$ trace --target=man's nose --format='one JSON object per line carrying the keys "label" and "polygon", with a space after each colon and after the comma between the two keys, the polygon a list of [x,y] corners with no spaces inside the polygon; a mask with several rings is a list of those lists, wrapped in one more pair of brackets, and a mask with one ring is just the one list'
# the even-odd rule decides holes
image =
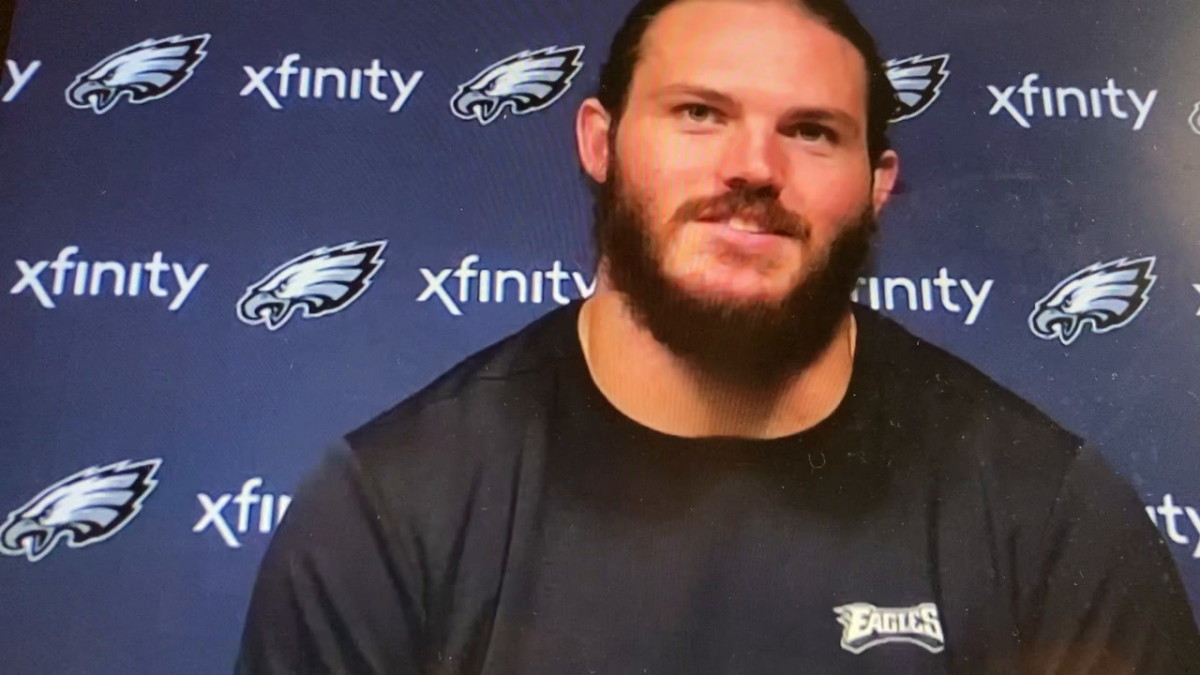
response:
{"label": "man's nose", "polygon": [[744,127],[731,134],[728,140],[718,169],[720,178],[725,185],[730,186],[737,184],[772,190],[776,192],[782,190],[782,185],[785,160],[777,134],[772,131],[755,129]]}

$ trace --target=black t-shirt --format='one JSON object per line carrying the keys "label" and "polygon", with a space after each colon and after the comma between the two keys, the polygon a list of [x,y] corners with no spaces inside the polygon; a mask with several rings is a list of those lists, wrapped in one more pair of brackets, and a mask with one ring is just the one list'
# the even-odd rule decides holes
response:
{"label": "black t-shirt", "polygon": [[589,376],[576,331],[579,300],[459,364],[423,390],[345,438],[300,490],[266,554],[250,607],[237,670],[244,675],[325,673],[650,674],[945,673],[1200,673],[1200,639],[1174,563],[1136,496],[1099,455],[1032,407],[968,365],[858,305],[858,342],[849,390],[833,415],[806,432],[779,439],[681,438],[643,427],[613,408]]}

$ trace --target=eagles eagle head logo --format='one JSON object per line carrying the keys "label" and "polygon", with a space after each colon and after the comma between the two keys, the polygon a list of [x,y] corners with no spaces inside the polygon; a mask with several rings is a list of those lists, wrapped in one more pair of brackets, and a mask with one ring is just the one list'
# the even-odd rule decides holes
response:
{"label": "eagles eagle head logo", "polygon": [[888,60],[885,65],[887,76],[896,92],[899,106],[890,121],[895,122],[909,119],[922,113],[940,96],[942,86],[950,73],[946,68],[949,58],[949,53],[926,57],[921,55],[901,59]]}
{"label": "eagles eagle head logo", "polygon": [[580,58],[584,50],[583,45],[560,48],[553,46],[533,51],[525,50],[490,65],[468,82],[459,86],[450,103],[453,114],[463,120],[476,120],[483,126],[498,118],[506,107],[514,114],[523,115],[546,108],[565,93],[582,65]]}
{"label": "eagles eagle head logo", "polygon": [[141,104],[166,96],[190,78],[195,67],[207,53],[202,49],[211,37],[208,33],[186,37],[179,35],[162,39],[149,39],[109,55],[90,69],[76,76],[75,80],[65,91],[66,100],[73,108],[93,110],[97,114],[105,113],[114,107],[124,95],[132,104]]}
{"label": "eagles eagle head logo", "polygon": [[0,530],[0,553],[12,556],[25,556],[30,562],[37,562],[50,553],[59,541],[65,540],[69,547],[78,548],[106,540],[127,525],[141,509],[142,503],[158,484],[153,477],[162,462],[159,458],[137,462],[123,461],[101,467],[93,466],[70,476],[48,487],[27,503],[10,513]]}
{"label": "eagles eagle head logo", "polygon": [[238,319],[249,325],[263,325],[273,332],[283,326],[298,309],[305,318],[321,317],[342,310],[355,300],[370,286],[371,279],[385,261],[379,257],[388,243],[381,240],[366,243],[350,242],[338,246],[318,248],[295,258],[278,267],[256,283],[248,287],[237,306]]}
{"label": "eagles eagle head logo", "polygon": [[1141,312],[1148,300],[1148,294],[1158,277],[1152,274],[1155,256],[1134,259],[1122,258],[1104,263],[1095,263],[1066,278],[1037,303],[1028,320],[1031,330],[1038,337],[1047,340],[1059,340],[1064,346],[1073,343],[1086,327],[1096,334],[1108,332],[1127,325]]}

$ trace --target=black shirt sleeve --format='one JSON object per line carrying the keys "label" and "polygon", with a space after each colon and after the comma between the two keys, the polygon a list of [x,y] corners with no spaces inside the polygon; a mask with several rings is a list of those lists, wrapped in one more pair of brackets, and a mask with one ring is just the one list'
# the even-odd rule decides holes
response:
{"label": "black shirt sleeve", "polygon": [[264,558],[252,595],[236,667],[237,675],[378,674],[419,674],[421,603],[411,542],[380,509],[369,478],[363,476],[352,452],[343,444],[329,453],[323,465],[300,487]]}
{"label": "black shirt sleeve", "polygon": [[1045,527],[1041,544],[1031,563],[1031,583],[1024,586],[1020,635],[1024,666],[1020,672],[1067,674],[1081,673],[1098,674],[1122,673],[1153,674],[1200,673],[1200,637],[1178,572],[1167,546],[1131,487],[1091,448],[1081,450],[1066,472]]}

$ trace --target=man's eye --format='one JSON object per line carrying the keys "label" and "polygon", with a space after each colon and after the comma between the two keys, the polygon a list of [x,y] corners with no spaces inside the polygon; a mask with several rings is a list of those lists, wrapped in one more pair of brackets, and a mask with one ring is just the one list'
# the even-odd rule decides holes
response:
{"label": "man's eye", "polygon": [[677,109],[682,113],[688,121],[695,122],[703,122],[714,121],[717,116],[717,111],[708,105],[700,104],[684,104]]}
{"label": "man's eye", "polygon": [[837,141],[837,134],[829,128],[819,124],[802,124],[794,127],[792,135],[807,141],[816,141],[825,140],[831,142]]}

